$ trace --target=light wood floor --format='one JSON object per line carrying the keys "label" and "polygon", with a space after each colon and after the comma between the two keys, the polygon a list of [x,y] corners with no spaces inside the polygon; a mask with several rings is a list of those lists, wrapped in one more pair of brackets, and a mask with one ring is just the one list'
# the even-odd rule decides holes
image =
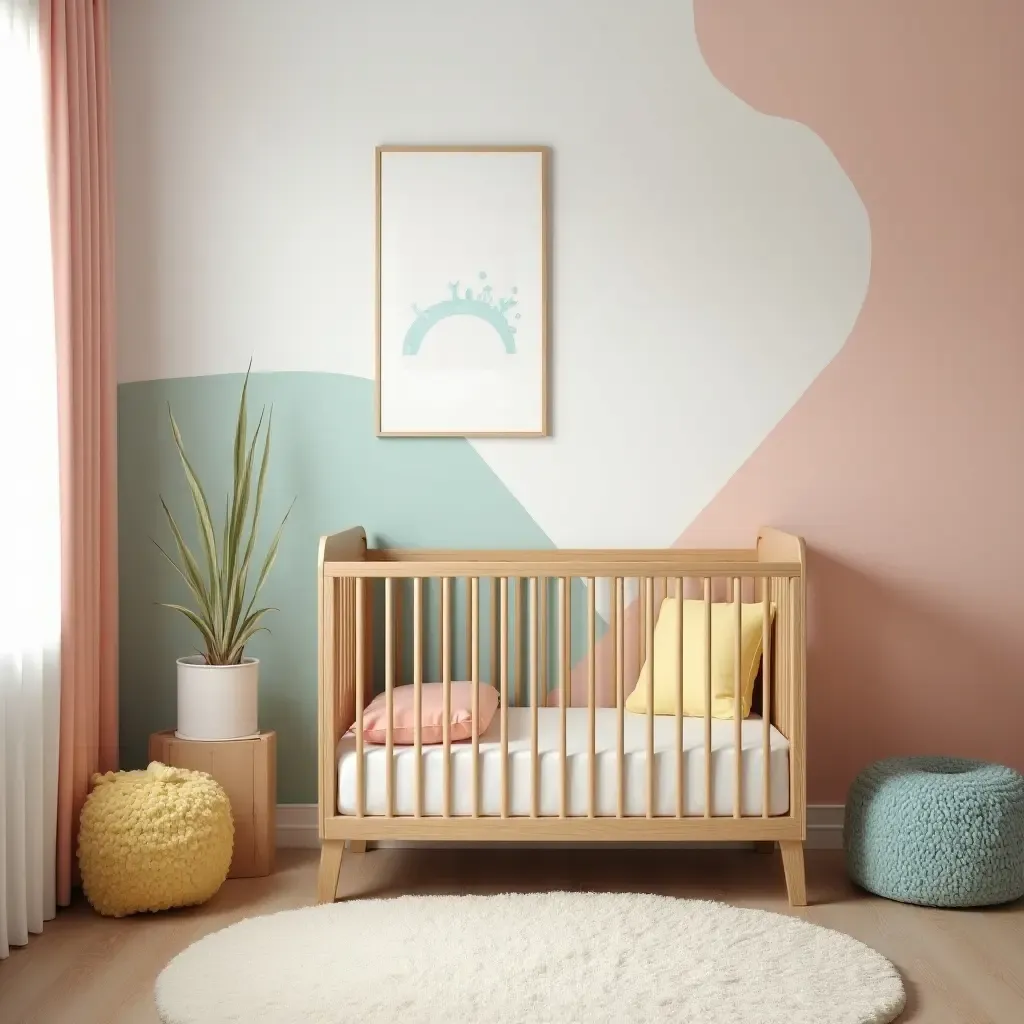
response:
{"label": "light wood floor", "polygon": [[[121,1024],[158,1021],[151,994],[156,974],[173,955],[200,936],[243,917],[306,905],[313,901],[317,861],[315,851],[279,850],[278,872],[267,878],[227,882],[215,899],[201,908],[115,920],[98,917],[82,899],[45,926],[44,933],[0,963],[0,1022],[30,1022],[45,1024]],[[478,893],[564,889],[655,892],[683,897],[707,898],[788,913],[779,856],[738,850],[430,850],[390,849],[345,858],[339,895],[380,897],[405,893]],[[808,920],[849,933],[887,955],[902,971],[910,1002],[901,1020],[918,1024],[1019,1024],[1024,1021],[1024,903],[982,911],[940,911],[917,908],[869,897],[847,884],[838,851],[808,852],[808,886],[813,906],[794,912]]]}

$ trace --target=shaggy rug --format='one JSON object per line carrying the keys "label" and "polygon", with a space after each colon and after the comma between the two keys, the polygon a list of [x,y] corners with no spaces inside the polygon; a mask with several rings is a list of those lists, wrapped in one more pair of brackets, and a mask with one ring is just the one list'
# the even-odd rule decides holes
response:
{"label": "shaggy rug", "polygon": [[904,990],[898,972],[884,957],[846,935],[785,916],[716,903],[647,895],[553,893],[521,895],[399,898],[338,903],[248,919],[202,939],[174,958],[156,980],[156,1002],[165,1024],[224,1024],[241,1021],[274,1024],[456,1024],[676,1022],[774,1024],[882,1024],[893,1020],[904,1006]]}

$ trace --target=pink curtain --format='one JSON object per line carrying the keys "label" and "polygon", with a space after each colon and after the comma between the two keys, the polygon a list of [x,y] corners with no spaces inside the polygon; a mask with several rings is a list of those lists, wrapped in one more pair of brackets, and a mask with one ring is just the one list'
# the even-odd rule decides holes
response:
{"label": "pink curtain", "polygon": [[117,689],[118,628],[116,506],[116,356],[114,327],[109,70],[109,18],[107,0],[41,0],[41,34],[49,123],[50,192],[58,366],[61,511],[62,621],[57,853],[57,900],[63,906],[69,902],[75,866],[79,815],[94,772],[116,769],[118,760]]}

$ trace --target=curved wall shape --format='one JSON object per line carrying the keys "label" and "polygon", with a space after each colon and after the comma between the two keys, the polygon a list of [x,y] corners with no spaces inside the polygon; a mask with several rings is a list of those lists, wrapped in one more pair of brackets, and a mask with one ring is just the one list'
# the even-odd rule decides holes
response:
{"label": "curved wall shape", "polygon": [[463,0],[403,0],[354,7],[331,0],[304,0],[282,18],[277,8],[241,0],[163,4],[116,0],[113,27],[121,382],[236,372],[250,361],[257,372],[314,371],[373,378],[374,146],[384,140],[541,142],[552,146],[550,439],[472,441],[478,452],[556,546],[666,546],[721,488],[845,343],[866,294],[870,260],[870,231],[864,205],[826,144],[802,123],[761,114],[721,85],[709,71],[697,43],[691,0],[520,0],[513,9]]}
{"label": "curved wall shape", "polygon": [[[393,444],[374,435],[372,383],[341,374],[253,374],[249,385],[250,423],[254,424],[259,409],[273,404],[273,445],[261,520],[258,556],[293,497],[296,501],[260,602],[277,609],[265,619],[271,634],[260,634],[246,650],[260,659],[260,725],[279,732],[279,798],[286,803],[316,800],[316,591],[312,585],[318,537],[350,524],[368,524],[371,544],[382,546],[551,548],[551,542],[464,439],[418,439],[414,444]],[[194,650],[199,637],[183,619],[156,602],[188,599],[182,583],[153,547],[154,537],[164,544],[168,534],[159,499],[163,495],[191,539],[190,499],[169,431],[168,404],[172,407],[191,459],[213,504],[231,488],[230,446],[242,376],[233,374],[121,384],[119,391],[120,708],[122,764],[145,766],[147,735],[175,723],[175,659]],[[467,653],[456,630],[453,671],[468,679]],[[439,673],[436,638],[427,636],[427,671]],[[465,617],[465,589],[455,587],[453,616]],[[481,663],[489,664],[486,638]]]}
{"label": "curved wall shape", "polygon": [[940,753],[979,756],[1024,769],[1024,527],[1024,340],[1024,134],[1020,129],[1024,76],[1024,5],[1010,0],[970,4],[946,0],[853,0],[824,4],[808,0],[696,0],[696,25],[706,60],[722,82],[760,110],[800,120],[825,139],[865,200],[872,226],[872,272],[867,300],[846,346],[740,470],[683,533],[680,544],[745,544],[762,522],[804,533],[811,549],[808,690],[809,785],[811,802],[841,800],[855,771],[874,758],[897,753]]}

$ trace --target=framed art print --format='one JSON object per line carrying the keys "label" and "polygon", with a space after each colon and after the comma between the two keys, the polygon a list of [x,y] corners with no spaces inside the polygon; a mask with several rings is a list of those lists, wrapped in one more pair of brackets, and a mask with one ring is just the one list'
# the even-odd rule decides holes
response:
{"label": "framed art print", "polygon": [[547,150],[543,147],[478,147],[380,146],[376,152],[376,399],[377,433],[381,436],[543,436],[547,434]]}

